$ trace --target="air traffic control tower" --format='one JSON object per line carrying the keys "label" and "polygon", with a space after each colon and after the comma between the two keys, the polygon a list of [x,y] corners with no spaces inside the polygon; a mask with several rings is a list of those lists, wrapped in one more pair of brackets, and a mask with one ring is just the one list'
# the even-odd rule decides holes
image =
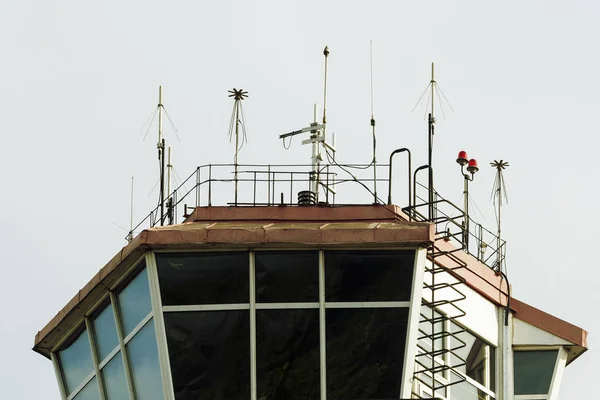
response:
{"label": "air traffic control tower", "polygon": [[[180,209],[186,215],[182,223],[160,226],[161,218],[155,209],[145,222],[151,224],[115,255],[35,337],[34,350],[52,362],[63,399],[86,400],[233,399],[330,400],[434,398],[463,400],[488,399],[556,399],[564,369],[586,350],[586,331],[510,297],[506,279],[488,264],[495,259],[491,238],[487,256],[480,251],[485,240],[478,234],[466,234],[461,210],[436,194],[434,218],[426,217],[430,204],[425,201],[402,208],[385,204],[343,205],[326,201],[299,205],[272,194],[306,185],[312,177],[297,167],[237,166],[246,186],[269,188],[269,199],[260,199],[260,191],[253,192],[249,203],[220,206],[204,206],[218,185],[231,187],[230,170],[219,179],[217,166],[200,167],[190,178],[197,183],[192,192],[199,204],[183,207],[176,189],[162,218]],[[479,250],[472,254],[466,250],[465,239]],[[331,175],[329,187],[346,178]],[[444,207],[457,211],[454,218]]]}
{"label": "air traffic control tower", "polygon": [[[468,217],[468,185],[478,166],[461,151],[458,158],[465,180],[465,206],[461,208],[442,197],[433,187],[433,171],[428,164],[412,169],[409,151],[405,148],[392,151],[389,164],[343,165],[336,162],[320,132],[322,126],[314,123],[309,128],[287,134],[310,133],[314,156],[312,165],[239,165],[217,165],[199,166],[179,187],[162,195],[160,204],[128,235],[129,243],[110,260],[35,337],[33,350],[52,361],[62,400],[377,400],[390,399],[499,400],[557,400],[564,369],[587,350],[587,332],[512,297],[504,266],[504,240]],[[402,187],[391,187],[400,178],[392,177],[394,156],[408,162]],[[393,205],[392,192],[406,199],[402,207]],[[380,190],[387,186],[387,202],[377,197],[377,182]],[[318,152],[327,153],[328,163],[321,162]]]}

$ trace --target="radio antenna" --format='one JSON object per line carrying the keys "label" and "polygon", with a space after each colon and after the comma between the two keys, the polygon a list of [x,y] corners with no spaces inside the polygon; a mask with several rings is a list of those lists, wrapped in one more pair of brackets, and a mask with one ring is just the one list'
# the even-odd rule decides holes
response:
{"label": "radio antenna", "polygon": [[162,227],[164,224],[164,215],[165,185],[165,159],[164,155],[165,145],[165,141],[163,135],[163,120],[162,122],[164,108],[162,98],[162,86],[159,86],[159,92],[158,113],[158,139],[157,146],[159,163],[160,173],[160,181],[159,200],[161,212],[161,218],[160,222]]}
{"label": "radio antenna", "polygon": [[504,261],[504,251],[501,236],[501,212],[503,201],[503,197],[507,204],[508,200],[503,174],[503,170],[510,165],[509,163],[503,160],[499,161],[495,160],[489,164],[497,170],[496,176],[492,191],[492,196],[494,200],[494,204],[496,207],[497,231],[497,243],[496,250],[497,256],[495,266],[498,271],[502,271],[502,265]]}
{"label": "radio antenna", "polygon": [[374,203],[377,204],[378,203],[377,188],[377,171],[376,148],[376,134],[375,129],[374,106],[374,98],[373,75],[373,50],[372,41],[370,41],[370,84],[371,106],[371,118],[370,123],[372,128],[373,146],[373,154],[372,163],[373,167],[374,195]]}
{"label": "radio antenna", "polygon": [[323,115],[322,122],[324,126],[323,129],[323,136],[326,137],[325,131],[326,121],[326,115],[327,93],[327,86],[328,64],[328,56],[330,53],[328,47],[329,46],[325,46],[323,53],[325,58],[324,81],[324,88],[323,111]]}
{"label": "radio antenna", "polygon": [[[241,119],[243,115],[241,101],[248,97],[248,92],[241,89],[232,88],[234,89],[227,91],[230,93],[228,97],[234,98],[234,103],[232,115],[232,119],[235,118],[235,144],[234,167],[234,176],[235,188],[234,203],[237,207],[238,197],[238,156],[240,148],[239,139],[239,130]],[[245,131],[245,123],[242,127],[244,134],[244,140],[246,136]],[[234,127],[230,126],[230,138],[232,133],[233,128]]]}

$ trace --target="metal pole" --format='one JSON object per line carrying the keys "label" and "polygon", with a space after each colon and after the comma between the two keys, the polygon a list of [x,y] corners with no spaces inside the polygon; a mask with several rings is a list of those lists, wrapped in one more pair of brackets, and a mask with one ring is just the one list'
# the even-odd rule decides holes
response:
{"label": "metal pole", "polygon": [[[434,119],[432,113],[429,113],[428,126],[428,165],[432,167],[432,151],[433,145],[434,123]],[[428,208],[430,221],[433,217],[433,171],[430,167],[428,178],[428,189],[429,193],[428,200],[429,206]]]}
{"label": "metal pole", "polygon": [[159,93],[158,116],[158,154],[160,166],[160,189],[159,193],[160,199],[159,199],[161,211],[161,227],[164,223],[164,171],[165,165],[164,154],[165,142],[163,136],[163,131],[162,114],[163,110],[162,95],[162,86],[159,86]]}
{"label": "metal pole", "polygon": [[171,156],[172,152],[171,151],[171,147],[168,147],[168,152],[167,171],[167,196],[171,196],[171,175],[172,171]]}
{"label": "metal pole", "polygon": [[464,230],[464,239],[463,239],[465,247],[468,253],[469,247],[469,199],[468,186],[469,180],[467,175],[463,173],[464,177],[464,188],[463,192],[464,200],[464,218],[465,223]]}
{"label": "metal pole", "polygon": [[239,106],[240,100],[235,100],[236,113],[236,117],[235,138],[236,138],[235,142],[236,150],[235,148],[234,166],[235,172],[234,171],[235,190],[234,203],[237,207],[238,195],[238,161],[239,139]]}
{"label": "metal pole", "polygon": [[[311,177],[311,192],[315,193],[315,197],[317,197],[318,188],[317,179],[317,171],[318,167],[317,163],[318,151],[318,143],[316,139],[318,134],[315,130],[314,134],[311,130],[311,138],[313,139],[312,144],[312,149],[311,166],[312,170]],[[314,123],[317,124],[317,106],[318,105],[314,104]]]}

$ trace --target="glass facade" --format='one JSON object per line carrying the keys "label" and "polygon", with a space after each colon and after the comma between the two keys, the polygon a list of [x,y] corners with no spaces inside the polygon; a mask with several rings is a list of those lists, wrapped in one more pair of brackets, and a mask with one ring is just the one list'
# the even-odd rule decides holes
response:
{"label": "glass facade", "polygon": [[176,399],[250,399],[254,387],[257,400],[318,400],[324,391],[329,399],[377,399],[399,397],[402,377],[415,251],[340,251],[323,251],[324,264],[320,265],[319,251],[265,251],[230,253],[156,253],[160,292],[162,300],[171,371]]}
{"label": "glass facade", "polygon": [[[94,400],[104,398],[108,400],[125,400],[135,398],[131,395],[130,386],[134,391],[137,400],[164,399],[159,364],[147,270],[143,261],[136,269],[136,273],[101,304],[91,317],[87,318],[80,331],[57,352],[55,353],[61,373],[62,383],[67,399],[80,400]],[[88,331],[87,326],[93,331]]]}
{"label": "glass facade", "polygon": [[[86,320],[76,335],[55,353],[68,400],[107,399],[157,400],[165,398],[157,338],[164,333],[175,399],[250,399],[254,390],[259,400],[318,400],[324,392],[329,399],[374,399],[399,397],[402,377],[415,251],[322,251],[295,251],[155,253],[156,269],[151,274],[143,261]],[[154,320],[152,296],[160,297],[164,319],[158,325]],[[156,293],[152,295],[150,281],[155,278]],[[164,320],[164,332],[156,332]]]}

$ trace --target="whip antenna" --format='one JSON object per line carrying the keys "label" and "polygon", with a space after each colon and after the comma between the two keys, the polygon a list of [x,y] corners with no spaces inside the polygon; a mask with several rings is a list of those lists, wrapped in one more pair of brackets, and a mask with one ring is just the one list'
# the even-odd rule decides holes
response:
{"label": "whip antenna", "polygon": [[375,129],[374,106],[374,99],[373,76],[373,52],[372,41],[370,41],[370,84],[371,106],[371,118],[370,123],[372,128],[373,146],[373,155],[372,162],[373,166],[374,196],[374,204],[378,203],[377,188],[377,171],[376,148],[376,134]]}
{"label": "whip antenna", "polygon": [[508,204],[508,200],[503,174],[503,170],[510,165],[509,163],[503,160],[499,161],[495,160],[489,164],[497,170],[496,176],[492,191],[493,200],[496,207],[497,231],[497,244],[496,248],[497,256],[495,264],[497,271],[502,271],[502,265],[504,261],[504,250],[501,237],[501,213],[503,198]]}
{"label": "whip antenna", "polygon": [[[239,138],[239,129],[241,120],[243,113],[241,105],[241,101],[248,97],[248,92],[241,89],[232,88],[234,89],[228,91],[230,97],[234,98],[234,103],[232,115],[232,121],[235,117],[235,144],[234,167],[235,196],[234,200],[236,206],[237,205],[238,199],[238,154],[240,149]],[[244,134],[244,140],[245,138],[245,123],[242,127]],[[232,133],[232,126],[230,126],[230,138]]]}

